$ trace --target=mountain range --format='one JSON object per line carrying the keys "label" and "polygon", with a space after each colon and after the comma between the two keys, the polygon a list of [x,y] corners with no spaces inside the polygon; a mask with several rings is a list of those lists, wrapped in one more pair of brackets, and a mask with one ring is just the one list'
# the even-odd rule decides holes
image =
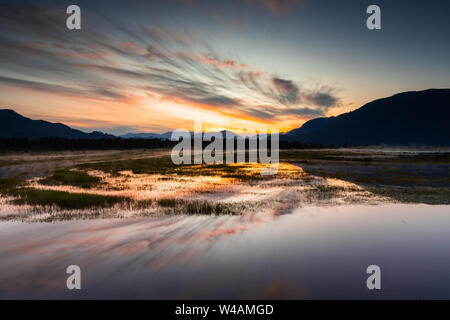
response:
{"label": "mountain range", "polygon": [[121,138],[126,139],[153,139],[170,140],[172,132],[167,132],[162,134],[154,133],[129,133],[122,135],[118,136]]}
{"label": "mountain range", "polygon": [[[124,135],[119,136],[120,138],[127,139],[151,139],[170,140],[172,135],[172,131],[170,131],[162,134],[154,133],[128,133]],[[239,135],[231,131],[225,130],[219,132],[222,134],[223,139],[234,139],[234,137],[239,137]],[[191,137],[198,136],[201,138],[200,133],[189,132],[189,133]]]}
{"label": "mountain range", "polygon": [[88,139],[115,138],[115,136],[96,131],[88,133],[70,127],[60,123],[53,123],[41,120],[32,120],[21,115],[10,109],[2,109],[0,112],[0,138],[21,138],[36,139],[48,137],[56,137],[74,139]]}
{"label": "mountain range", "polygon": [[304,143],[313,143],[341,145],[345,144],[360,145],[450,145],[450,89],[430,89],[424,91],[406,92],[397,94],[390,97],[376,100],[366,104],[356,110],[335,117],[317,118],[304,123],[301,127],[284,134],[283,139],[290,141],[296,141]]}
{"label": "mountain range", "polygon": [[[318,143],[328,145],[428,145],[450,145],[450,89],[431,89],[423,91],[405,92],[373,101],[353,111],[334,117],[326,117],[318,118],[308,121],[298,128],[280,135],[281,140],[305,143]],[[37,139],[47,137],[57,137],[73,139],[109,139],[113,138],[134,139],[157,139],[166,140],[170,139],[172,132],[160,133],[128,133],[119,137],[96,131],[88,133],[75,129],[60,123],[53,123],[41,120],[32,120],[21,115],[10,109],[2,109],[0,113],[0,138],[20,138]],[[221,131],[223,136],[228,133],[235,137],[236,133]]]}

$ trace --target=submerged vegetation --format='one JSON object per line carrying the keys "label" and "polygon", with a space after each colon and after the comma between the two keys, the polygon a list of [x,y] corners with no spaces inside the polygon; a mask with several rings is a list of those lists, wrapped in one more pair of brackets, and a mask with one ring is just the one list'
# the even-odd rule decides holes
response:
{"label": "submerged vegetation", "polygon": [[136,174],[171,174],[178,171],[182,172],[183,166],[178,166],[172,163],[170,156],[162,156],[160,157],[153,157],[138,159],[134,159],[118,160],[97,162],[81,164],[76,167],[79,169],[86,170],[88,169],[101,171],[116,174],[122,171],[130,171]]}
{"label": "submerged vegetation", "polygon": [[18,177],[14,177],[12,178],[1,178],[0,181],[0,193],[4,195],[6,195],[15,190],[22,182]]}
{"label": "submerged vegetation", "polygon": [[437,204],[450,204],[450,152],[446,150],[438,151],[423,150],[418,152],[411,152],[407,149],[394,150],[388,149],[373,150],[369,149],[347,149],[345,150],[309,150],[287,151],[281,152],[281,156],[291,163],[297,163],[308,173],[315,176],[327,178],[333,178],[354,183],[373,193],[399,202]]}
{"label": "submerged vegetation", "polygon": [[72,170],[57,170],[50,176],[44,179],[40,180],[40,183],[44,185],[66,185],[77,186],[83,188],[91,188],[98,184],[102,180],[98,177],[94,177],[84,172]]}
{"label": "submerged vegetation", "polygon": [[[281,152],[278,174],[263,176],[259,173],[265,165],[257,163],[198,165],[174,165],[167,154],[153,153],[127,152],[99,155],[92,159],[86,154],[64,154],[63,158],[71,157],[67,165],[61,164],[58,155],[52,156],[58,166],[41,177],[41,163],[45,163],[46,155],[37,156],[35,174],[29,164],[32,157],[22,156],[16,159],[12,157],[0,161],[14,163],[26,161],[26,171],[19,172],[10,177],[0,179],[0,219],[28,219],[35,221],[48,221],[62,219],[165,215],[238,215],[265,210],[278,214],[302,205],[335,205],[349,203],[383,203],[387,201],[438,204],[448,204],[450,197],[449,152],[421,152],[417,153],[347,149],[333,150],[293,150]],[[8,170],[8,165],[0,170]]]}
{"label": "submerged vegetation", "polygon": [[72,193],[60,191],[46,190],[23,188],[15,191],[13,195],[20,197],[13,200],[13,204],[22,204],[46,206],[57,206],[63,209],[85,209],[97,207],[110,207],[115,204],[125,202],[126,198],[114,196],[95,195],[84,193]]}
{"label": "submerged vegetation", "polygon": [[177,214],[200,215],[238,215],[242,213],[242,210],[245,206],[245,204],[215,202],[203,200],[183,200],[171,198],[165,198],[157,200],[158,205],[164,208],[171,208],[171,210],[166,210],[166,213]]}

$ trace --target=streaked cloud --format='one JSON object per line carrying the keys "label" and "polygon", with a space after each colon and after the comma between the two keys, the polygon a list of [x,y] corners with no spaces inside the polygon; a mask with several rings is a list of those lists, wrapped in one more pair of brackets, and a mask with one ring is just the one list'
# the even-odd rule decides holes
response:
{"label": "streaked cloud", "polygon": [[261,4],[273,14],[276,16],[278,16],[282,13],[288,10],[296,9],[305,1],[303,0],[250,0],[254,3],[258,3]]}
{"label": "streaked cloud", "polygon": [[294,104],[298,103],[299,99],[299,89],[297,85],[292,82],[294,81],[281,79],[279,78],[274,77],[273,76],[272,81],[274,85],[277,90],[277,95],[279,99],[280,103],[287,104]]}
{"label": "streaked cloud", "polygon": [[[26,88],[31,90],[82,98],[142,105],[152,109],[152,105],[167,101],[181,105],[187,109],[191,108],[210,110],[227,116],[258,121],[282,121],[286,118],[303,120],[324,114],[327,109],[338,104],[339,100],[331,86],[319,86],[313,82],[300,84],[295,81],[252,66],[249,62],[217,52],[207,40],[199,34],[164,28],[160,26],[125,23],[91,12],[85,13],[85,19],[97,22],[88,29],[77,33],[69,32],[62,21],[65,15],[53,8],[34,6],[25,8],[19,5],[1,5],[0,27],[11,32],[0,34],[0,53],[1,85]],[[264,1],[274,13],[281,12],[285,6],[294,5],[298,1]]]}

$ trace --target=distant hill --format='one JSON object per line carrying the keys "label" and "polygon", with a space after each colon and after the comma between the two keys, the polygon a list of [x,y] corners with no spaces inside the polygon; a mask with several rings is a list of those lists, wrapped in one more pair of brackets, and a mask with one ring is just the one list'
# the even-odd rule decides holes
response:
{"label": "distant hill", "polygon": [[21,115],[12,110],[6,109],[0,109],[0,138],[20,138],[37,139],[49,137],[53,137],[73,139],[89,139],[116,138],[115,136],[96,131],[89,133],[70,128],[70,127],[60,123],[53,123],[41,120],[32,120]]}
{"label": "distant hill", "polygon": [[[121,138],[126,139],[152,139],[169,140],[171,139],[172,131],[170,131],[162,134],[154,133],[128,133],[120,136]],[[234,139],[234,137],[239,137],[241,136],[231,131],[225,130],[219,132],[222,134],[223,139],[229,138]],[[193,137],[195,132],[190,132],[191,137]],[[199,136],[199,134],[197,134],[194,136]]]}
{"label": "distant hill", "polygon": [[313,143],[343,145],[343,144],[360,145],[450,145],[450,89],[431,89],[423,91],[400,93],[390,97],[381,99],[368,103],[356,110],[335,117],[319,118],[308,121],[299,128],[292,130],[281,137],[285,140],[306,143]]}
{"label": "distant hill", "polygon": [[[381,99],[368,103],[356,110],[335,117],[317,118],[304,123],[301,127],[279,136],[281,140],[306,144],[345,145],[423,145],[450,146],[450,89],[431,89],[423,91],[400,93],[390,97]],[[0,113],[0,138],[20,138],[37,139],[49,137],[54,137],[72,139],[108,139],[117,138],[116,136],[96,131],[89,133],[74,129],[60,123],[53,123],[41,120],[32,120],[21,115],[12,110],[4,109]],[[163,134],[153,133],[130,133],[120,136],[125,139],[151,139],[170,140],[172,132],[167,132]],[[227,132],[232,138],[240,136],[231,132],[221,131],[224,138]]]}
{"label": "distant hill", "polygon": [[153,139],[170,140],[172,132],[167,132],[163,134],[153,133],[128,133],[120,136],[121,138],[126,139]]}

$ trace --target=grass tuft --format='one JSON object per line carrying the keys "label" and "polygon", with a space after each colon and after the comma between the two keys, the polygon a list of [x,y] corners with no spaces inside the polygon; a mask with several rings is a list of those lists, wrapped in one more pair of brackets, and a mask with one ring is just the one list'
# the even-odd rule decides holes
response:
{"label": "grass tuft", "polygon": [[40,179],[40,183],[46,185],[69,185],[84,188],[91,188],[95,186],[100,183],[101,179],[98,177],[91,176],[84,172],[71,170],[57,170],[50,176],[41,180]]}
{"label": "grass tuft", "polygon": [[0,179],[0,194],[8,194],[17,188],[22,182],[19,178],[15,177],[17,178],[4,178]]}
{"label": "grass tuft", "polygon": [[22,204],[48,206],[55,205],[63,209],[85,209],[97,207],[110,207],[118,203],[123,203],[130,199],[123,197],[109,196],[79,193],[72,193],[60,191],[25,188],[15,190],[14,195],[21,198],[13,200],[13,203],[21,205]]}
{"label": "grass tuft", "polygon": [[169,198],[164,198],[157,200],[157,204],[162,207],[170,209],[171,214],[203,215],[238,215],[242,214],[243,210],[242,206],[239,206],[235,204],[229,203],[212,202],[204,200],[185,200]]}
{"label": "grass tuft", "polygon": [[178,201],[177,199],[169,198],[162,198],[157,200],[157,204],[162,207],[175,207],[177,205]]}

